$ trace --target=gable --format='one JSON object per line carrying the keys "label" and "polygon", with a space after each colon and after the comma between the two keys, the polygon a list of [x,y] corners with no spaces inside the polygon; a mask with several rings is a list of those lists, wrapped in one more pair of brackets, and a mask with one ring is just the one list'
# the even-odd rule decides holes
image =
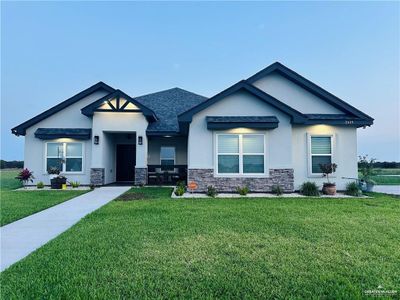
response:
{"label": "gable", "polygon": [[308,91],[292,81],[275,72],[265,76],[265,77],[259,79],[252,83],[253,85],[295,109],[304,114],[342,114],[346,112],[335,107],[318,97]]}
{"label": "gable", "polygon": [[80,114],[80,109],[86,105],[114,91],[114,89],[103,82],[100,82],[84,90],[47,110],[40,114],[30,119],[11,129],[12,133],[16,135],[25,135],[27,129],[35,125],[46,127],[46,126],[53,127],[59,126],[61,127],[88,126],[88,121],[86,117]]}
{"label": "gable", "polygon": [[103,97],[92,103],[86,106],[81,109],[82,114],[89,117],[92,116],[96,112],[140,112],[150,121],[157,121],[156,113],[144,105],[133,98],[124,93],[120,90],[116,90],[116,91]]}

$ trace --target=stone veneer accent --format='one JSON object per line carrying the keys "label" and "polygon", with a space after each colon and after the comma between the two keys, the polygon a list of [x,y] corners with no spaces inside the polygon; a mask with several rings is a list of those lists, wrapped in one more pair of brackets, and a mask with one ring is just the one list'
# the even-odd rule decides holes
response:
{"label": "stone veneer accent", "polygon": [[294,188],[294,173],[293,169],[269,169],[269,177],[214,177],[214,169],[188,169],[188,182],[193,181],[198,184],[198,188],[195,192],[205,192],[210,185],[214,186],[218,192],[236,192],[236,188],[239,186],[247,186],[251,192],[271,192],[271,188],[275,185],[280,185],[285,192],[293,192]]}
{"label": "stone veneer accent", "polygon": [[143,185],[147,184],[147,168],[135,168],[135,185]]}
{"label": "stone veneer accent", "polygon": [[90,183],[95,185],[97,186],[104,185],[105,179],[105,169],[103,168],[91,168],[90,173]]}

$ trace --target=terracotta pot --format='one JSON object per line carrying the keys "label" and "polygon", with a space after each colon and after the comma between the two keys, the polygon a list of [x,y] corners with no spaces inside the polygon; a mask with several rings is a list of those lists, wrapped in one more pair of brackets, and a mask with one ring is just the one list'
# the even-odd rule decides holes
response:
{"label": "terracotta pot", "polygon": [[324,185],[322,190],[323,194],[330,195],[335,195],[336,193],[336,185],[334,184],[330,184],[328,185]]}

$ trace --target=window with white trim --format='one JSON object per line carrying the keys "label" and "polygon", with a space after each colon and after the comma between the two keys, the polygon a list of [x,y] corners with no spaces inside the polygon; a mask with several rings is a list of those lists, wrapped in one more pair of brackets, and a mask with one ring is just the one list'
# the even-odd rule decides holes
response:
{"label": "window with white trim", "polygon": [[172,171],[174,170],[175,160],[175,147],[166,147],[162,146],[160,149],[160,158],[161,170],[164,171]]}
{"label": "window with white trim", "polygon": [[265,134],[216,134],[216,146],[217,174],[226,175],[240,175],[265,174]]}
{"label": "window with white trim", "polygon": [[328,164],[332,162],[332,136],[311,136],[310,139],[310,169],[312,174],[322,174],[320,167],[321,164]]}
{"label": "window with white trim", "polygon": [[79,142],[70,142],[66,143],[52,142],[48,142],[46,145],[46,171],[53,167],[58,168],[61,172],[66,173],[81,173],[83,170],[83,143]]}

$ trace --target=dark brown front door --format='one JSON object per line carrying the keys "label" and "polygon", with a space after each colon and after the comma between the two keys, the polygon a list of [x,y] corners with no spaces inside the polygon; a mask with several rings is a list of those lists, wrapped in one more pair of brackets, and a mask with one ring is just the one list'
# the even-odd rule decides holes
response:
{"label": "dark brown front door", "polygon": [[125,144],[117,144],[116,159],[116,181],[134,181],[135,168],[136,160],[136,150],[135,145]]}

